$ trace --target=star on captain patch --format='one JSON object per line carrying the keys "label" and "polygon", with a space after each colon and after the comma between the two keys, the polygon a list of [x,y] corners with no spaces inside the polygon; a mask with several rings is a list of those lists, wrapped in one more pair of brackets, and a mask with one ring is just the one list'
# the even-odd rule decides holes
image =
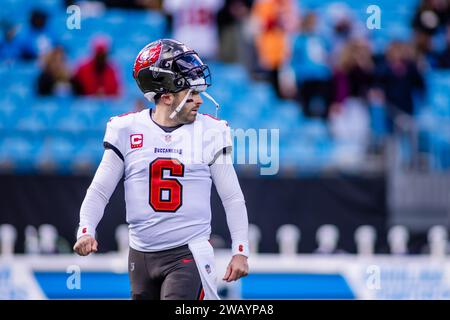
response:
{"label": "star on captain patch", "polygon": [[165,137],[164,138],[166,143],[170,143],[172,139],[171,135],[165,135]]}

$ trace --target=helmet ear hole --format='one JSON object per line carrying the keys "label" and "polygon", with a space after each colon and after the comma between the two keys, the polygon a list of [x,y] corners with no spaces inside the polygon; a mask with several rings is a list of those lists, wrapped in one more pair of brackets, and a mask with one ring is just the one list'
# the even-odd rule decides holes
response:
{"label": "helmet ear hole", "polygon": [[185,81],[183,79],[179,79],[175,81],[175,85],[176,87],[180,87],[184,86]]}

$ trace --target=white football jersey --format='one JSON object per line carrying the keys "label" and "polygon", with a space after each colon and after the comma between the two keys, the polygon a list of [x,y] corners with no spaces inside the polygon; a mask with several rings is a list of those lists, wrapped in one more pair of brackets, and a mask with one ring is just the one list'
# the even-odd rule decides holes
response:
{"label": "white football jersey", "polygon": [[203,114],[198,113],[195,121],[190,124],[185,124],[169,133],[165,131],[152,120],[149,108],[140,112],[127,114],[111,118],[107,125],[104,141],[105,146],[114,150],[124,160],[124,178],[126,209],[126,218],[129,225],[130,247],[142,251],[160,251],[184,245],[195,239],[209,239],[211,228],[211,217],[210,198],[212,181],[209,166],[224,148],[231,148],[232,144],[230,130],[226,122]]}

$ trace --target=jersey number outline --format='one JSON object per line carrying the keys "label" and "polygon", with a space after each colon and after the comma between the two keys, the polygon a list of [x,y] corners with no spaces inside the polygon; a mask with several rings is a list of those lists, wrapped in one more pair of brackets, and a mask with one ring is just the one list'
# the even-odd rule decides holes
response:
{"label": "jersey number outline", "polygon": [[[183,187],[179,180],[173,177],[184,177],[185,167],[178,159],[168,158],[157,158],[149,164],[149,204],[155,212],[176,212],[182,205],[183,196],[182,193]],[[165,170],[169,170],[171,178],[162,176]],[[168,195],[166,200],[163,199],[163,191],[167,191]]]}

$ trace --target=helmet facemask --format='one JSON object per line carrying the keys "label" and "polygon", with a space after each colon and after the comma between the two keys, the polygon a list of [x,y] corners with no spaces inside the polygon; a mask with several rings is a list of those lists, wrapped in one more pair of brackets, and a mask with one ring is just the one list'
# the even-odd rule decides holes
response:
{"label": "helmet facemask", "polygon": [[172,62],[172,69],[177,75],[174,81],[175,85],[179,87],[179,91],[186,89],[191,89],[197,92],[202,92],[206,91],[207,87],[211,85],[211,76],[210,71],[208,66],[203,63],[197,54],[193,51],[190,51],[174,58]]}
{"label": "helmet facemask", "polygon": [[[206,93],[207,87],[211,85],[211,74],[208,66],[203,63],[197,54],[192,50],[174,58],[172,68],[179,76],[174,80],[175,85],[180,87],[179,91],[186,89],[189,89],[185,97],[169,117],[173,119],[182,108],[192,92]],[[206,97],[210,99],[210,95]]]}

